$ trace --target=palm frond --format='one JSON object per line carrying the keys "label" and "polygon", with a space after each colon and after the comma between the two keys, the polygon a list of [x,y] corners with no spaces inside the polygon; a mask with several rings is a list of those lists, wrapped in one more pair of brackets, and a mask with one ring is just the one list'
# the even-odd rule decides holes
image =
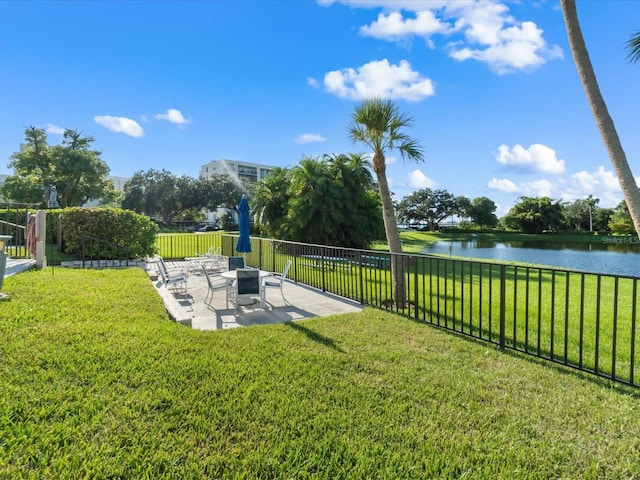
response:
{"label": "palm frond", "polygon": [[626,44],[629,51],[628,57],[633,64],[640,60],[640,32],[635,32],[637,33],[633,34]]}

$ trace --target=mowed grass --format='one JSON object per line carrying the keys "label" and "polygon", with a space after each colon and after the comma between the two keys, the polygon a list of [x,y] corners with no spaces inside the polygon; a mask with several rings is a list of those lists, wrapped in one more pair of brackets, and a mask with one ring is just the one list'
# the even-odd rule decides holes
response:
{"label": "mowed grass", "polygon": [[9,297],[0,303],[0,478],[389,478],[560,478],[591,479],[640,477],[640,399],[638,391],[512,353],[385,312],[369,309],[359,314],[334,316],[294,323],[211,332],[195,331],[169,321],[147,275],[140,269],[91,271],[58,268],[24,273],[5,279],[2,292]]}

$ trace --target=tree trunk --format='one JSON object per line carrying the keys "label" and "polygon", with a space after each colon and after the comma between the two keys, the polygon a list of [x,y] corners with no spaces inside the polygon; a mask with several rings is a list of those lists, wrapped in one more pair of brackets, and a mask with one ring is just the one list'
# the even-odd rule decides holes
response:
{"label": "tree trunk", "polygon": [[566,27],[569,43],[577,70],[599,130],[604,142],[625,198],[636,232],[640,237],[640,192],[627,160],[614,124],[610,116],[605,102],[601,94],[581,30],[576,10],[575,0],[560,0]]}
{"label": "tree trunk", "polygon": [[[385,229],[389,250],[392,254],[402,254],[402,247],[388,184],[385,170],[378,168],[376,173],[382,204],[383,216]],[[405,308],[406,300],[406,293],[404,273],[404,260],[401,255],[396,256],[392,255],[391,268],[393,283],[393,295],[396,306],[401,309]]]}

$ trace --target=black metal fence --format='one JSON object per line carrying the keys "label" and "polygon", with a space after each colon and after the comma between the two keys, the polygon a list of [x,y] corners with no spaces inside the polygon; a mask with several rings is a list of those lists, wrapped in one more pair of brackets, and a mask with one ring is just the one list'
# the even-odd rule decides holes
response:
{"label": "black metal fence", "polygon": [[8,235],[12,237],[11,241],[7,242],[7,254],[12,257],[28,257],[26,241],[26,228],[30,212],[34,212],[38,204],[7,202],[0,202],[0,235]]}
{"label": "black metal fence", "polygon": [[[245,255],[248,265],[275,272],[282,271],[287,260],[293,261],[288,276],[295,281],[378,308],[390,310],[423,322],[495,344],[504,349],[511,349],[636,387],[640,384],[636,366],[640,358],[638,346],[638,278],[599,274],[561,269],[446,258],[436,256],[403,254],[395,255],[384,252],[341,248],[256,238],[252,238],[252,252]],[[222,255],[234,256],[237,236],[213,233],[200,236],[192,235],[194,244],[185,246],[185,239],[169,236],[159,236],[159,247],[162,255],[168,258],[183,258],[207,249],[211,245],[222,248]],[[391,269],[392,263],[402,269],[406,292],[406,302],[395,302]],[[176,257],[167,253],[174,251],[185,252]]]}
{"label": "black metal fence", "polygon": [[100,239],[96,237],[85,235],[81,235],[81,256],[80,267],[86,268],[126,267],[139,264],[132,257],[131,248]]}

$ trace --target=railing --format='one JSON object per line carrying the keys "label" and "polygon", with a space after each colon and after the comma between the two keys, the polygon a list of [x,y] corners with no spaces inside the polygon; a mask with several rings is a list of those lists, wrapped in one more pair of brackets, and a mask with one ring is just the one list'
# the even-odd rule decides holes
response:
{"label": "railing", "polygon": [[7,253],[13,257],[28,257],[28,253],[26,243],[26,227],[30,209],[33,210],[38,204],[10,202],[10,203],[0,202],[0,235],[8,235],[12,237],[12,240],[8,242],[7,249]]}
{"label": "railing", "polygon": [[[281,271],[287,260],[293,261],[288,277],[295,281],[379,308],[391,310],[419,321],[492,343],[503,349],[511,349],[635,387],[640,386],[636,365],[640,359],[638,344],[638,278],[599,274],[543,267],[524,266],[423,255],[398,254],[313,245],[267,239],[252,238],[252,252],[246,255],[247,263],[264,270]],[[221,246],[223,255],[235,255],[236,235],[213,233],[200,238],[199,251],[205,251],[210,245]],[[406,289],[406,303],[394,303],[390,265],[394,263],[403,267]],[[188,248],[175,237],[159,237],[159,247],[162,255],[168,258],[179,258],[190,256],[198,250],[176,257],[171,257],[168,252]]]}
{"label": "railing", "polygon": [[85,235],[81,235],[81,264],[82,268],[92,268],[123,267],[137,265],[138,262],[132,258],[131,252],[131,248],[100,239],[96,237]]}

